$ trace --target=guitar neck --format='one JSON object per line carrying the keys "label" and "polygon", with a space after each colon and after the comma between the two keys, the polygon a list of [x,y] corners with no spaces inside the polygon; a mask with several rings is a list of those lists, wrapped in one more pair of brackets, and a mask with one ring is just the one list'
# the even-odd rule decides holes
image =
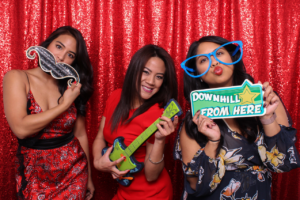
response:
{"label": "guitar neck", "polygon": [[150,136],[157,130],[156,124],[163,120],[158,119],[153,123],[141,134],[125,149],[125,155],[131,156]]}
{"label": "guitar neck", "polygon": [[[161,121],[163,121],[159,118],[153,123],[142,133],[125,149],[125,155],[130,156],[149,138],[157,129],[156,125]],[[181,112],[181,108],[175,103],[175,100],[172,100],[165,109],[164,112],[162,116],[166,116],[166,117],[170,118],[174,117],[177,113]]]}

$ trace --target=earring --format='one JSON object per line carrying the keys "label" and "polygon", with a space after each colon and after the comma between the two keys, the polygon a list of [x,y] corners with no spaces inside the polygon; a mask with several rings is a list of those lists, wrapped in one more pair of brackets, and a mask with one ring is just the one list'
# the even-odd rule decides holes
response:
{"label": "earring", "polygon": [[204,82],[202,81],[204,80],[200,79],[201,82]]}

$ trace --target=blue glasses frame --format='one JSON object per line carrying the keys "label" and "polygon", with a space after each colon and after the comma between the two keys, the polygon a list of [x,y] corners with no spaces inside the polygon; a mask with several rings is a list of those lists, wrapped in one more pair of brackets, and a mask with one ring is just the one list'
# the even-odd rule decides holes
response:
{"label": "blue glasses frame", "polygon": [[[210,68],[212,63],[211,56],[213,55],[216,60],[221,63],[225,65],[232,65],[237,63],[241,60],[243,53],[243,45],[242,41],[234,41],[223,44],[212,52],[208,54],[201,54],[193,56],[185,60],[181,63],[181,67],[189,76],[194,78],[198,78],[206,74]],[[218,59],[216,55],[216,52],[221,48],[229,44],[235,44],[233,43],[238,44],[238,45],[232,54],[233,57],[236,54],[240,48],[241,50],[241,54],[239,59],[238,60],[231,63],[225,63]],[[204,56],[208,57],[209,61],[209,65],[206,71],[203,73],[199,75],[193,75],[188,72],[195,72],[195,70],[191,68],[189,68],[185,66],[186,62],[187,62],[192,59],[199,56]]]}

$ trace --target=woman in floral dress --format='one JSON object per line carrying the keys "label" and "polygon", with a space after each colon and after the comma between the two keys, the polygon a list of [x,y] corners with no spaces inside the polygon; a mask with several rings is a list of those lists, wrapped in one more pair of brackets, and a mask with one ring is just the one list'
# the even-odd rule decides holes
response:
{"label": "woman in floral dress", "polygon": [[16,157],[16,177],[17,193],[18,199],[36,199],[40,200],[49,199],[72,199],[81,200],[85,199],[89,200],[93,197],[94,187],[91,177],[89,161],[88,139],[85,128],[85,111],[86,105],[93,92],[92,82],[93,80],[93,72],[88,55],[86,45],[81,33],[76,29],[69,26],[64,26],[55,30],[40,46],[48,49],[53,55],[57,63],[62,62],[71,65],[78,73],[80,77],[80,83],[67,88],[67,79],[59,80],[53,78],[50,74],[45,72],[38,66],[32,69],[24,70],[11,70],[5,76],[3,82],[3,100],[6,117],[12,131],[18,139],[19,145]]}
{"label": "woman in floral dress", "polygon": [[[184,188],[183,199],[194,199],[209,200],[213,199],[232,200],[271,200],[271,172],[286,172],[299,166],[299,158],[295,143],[296,130],[291,127],[292,122],[283,104],[268,82],[263,83],[265,115],[259,117],[231,118],[212,120],[202,115],[198,112],[193,116],[188,112],[180,129],[176,140],[174,157],[182,161],[184,176]],[[197,90],[241,85],[247,79],[254,83],[253,79],[246,71],[241,56],[241,47],[232,43],[219,48],[230,41],[216,36],[206,36],[192,43],[186,58],[201,54],[209,54],[209,56],[197,56],[189,61],[189,67],[184,75],[184,93],[186,100],[190,102],[190,91]],[[221,60],[229,65],[222,64],[217,60]]]}

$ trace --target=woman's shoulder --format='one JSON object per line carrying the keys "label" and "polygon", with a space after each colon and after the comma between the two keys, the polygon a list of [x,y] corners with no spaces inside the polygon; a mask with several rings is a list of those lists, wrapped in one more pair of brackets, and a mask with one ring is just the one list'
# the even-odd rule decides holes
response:
{"label": "woman's shoulder", "polygon": [[119,88],[115,90],[111,93],[110,97],[120,97],[122,92],[122,90],[123,89]]}
{"label": "woman's shoulder", "polygon": [[[9,79],[14,79],[15,81],[20,80],[18,81],[27,80],[28,75],[29,76],[37,76],[35,72],[35,68],[33,69],[22,70],[18,69],[14,69],[7,72],[6,73],[4,77],[6,79],[11,80]],[[16,79],[18,80],[15,80]]]}
{"label": "woman's shoulder", "polygon": [[109,96],[107,100],[108,103],[117,102],[115,101],[119,102],[121,96],[122,90],[123,89],[117,89],[113,91]]}
{"label": "woman's shoulder", "polygon": [[19,98],[27,95],[30,89],[30,86],[27,77],[26,72],[25,74],[24,70],[9,70],[5,75],[3,79],[3,98],[4,98],[8,101],[9,101],[13,98]]}
{"label": "woman's shoulder", "polygon": [[109,113],[106,113],[110,110],[112,113],[120,100],[122,90],[121,89],[117,89],[113,91],[109,96],[106,101],[104,115],[107,117],[106,115]]}
{"label": "woman's shoulder", "polygon": [[25,71],[26,70],[22,70],[14,69],[15,70],[11,70],[6,73],[3,79],[3,87],[6,87],[4,86],[14,84],[21,85],[19,84],[26,85],[27,81],[27,77]]}
{"label": "woman's shoulder", "polygon": [[12,70],[11,70],[7,72],[6,73],[4,77],[5,79],[18,78],[23,78],[25,76],[26,78],[25,70],[14,69]]}
{"label": "woman's shoulder", "polygon": [[22,89],[26,89],[27,93],[30,88],[30,81],[28,80],[41,80],[41,78],[37,72],[37,69],[35,68],[26,70],[15,69],[11,70],[6,73],[3,79],[3,86],[4,88],[8,87],[11,89],[17,90]]}

